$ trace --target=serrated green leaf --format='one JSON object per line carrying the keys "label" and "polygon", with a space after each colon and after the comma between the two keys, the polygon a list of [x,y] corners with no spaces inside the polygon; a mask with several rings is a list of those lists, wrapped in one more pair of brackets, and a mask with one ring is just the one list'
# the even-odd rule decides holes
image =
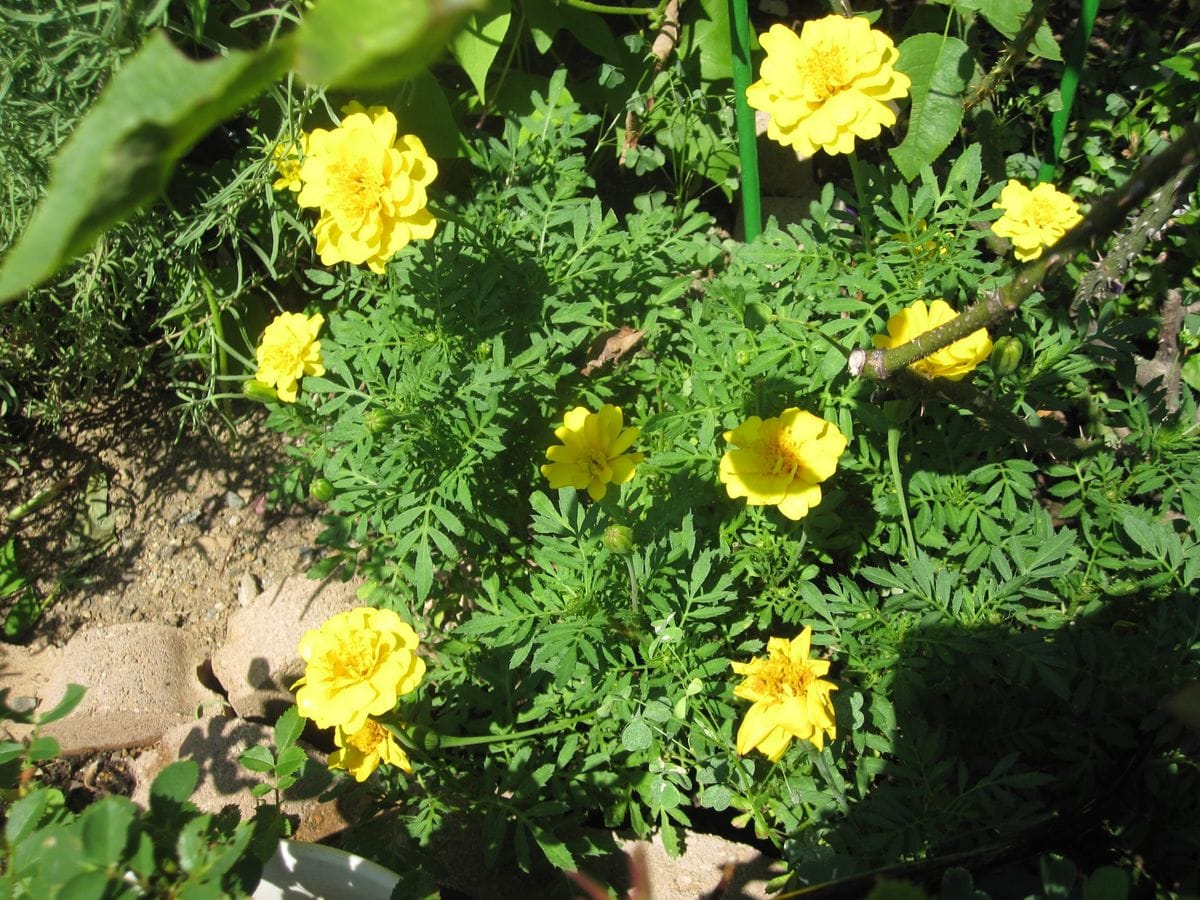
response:
{"label": "serrated green leaf", "polygon": [[295,71],[308,83],[331,87],[366,87],[390,84],[415,75],[434,59],[472,11],[480,8],[479,0],[321,0],[307,12],[295,33]]}
{"label": "serrated green leaf", "polygon": [[178,805],[186,802],[197,786],[199,775],[199,765],[191,760],[179,760],[165,767],[151,784],[150,792],[152,804],[156,799],[171,802]]}
{"label": "serrated green leaf", "polygon": [[120,67],[56,158],[47,190],[27,226],[0,266],[0,304],[41,283],[90,246],[99,234],[160,194],[178,160],[214,126],[234,113],[284,73],[290,61],[290,42],[282,41],[257,53],[233,51],[202,63],[189,59],[172,46],[162,32],[152,32],[140,50]]}
{"label": "serrated green leaf", "polygon": [[19,843],[36,829],[53,795],[51,791],[46,789],[38,789],[13,803],[7,810],[7,819],[5,823],[5,838],[10,847]]}
{"label": "serrated green leaf", "polygon": [[273,770],[276,764],[275,757],[269,748],[260,745],[248,748],[239,755],[239,764],[253,772],[268,772]]}
{"label": "serrated green leaf", "polygon": [[493,0],[486,10],[478,12],[469,17],[463,29],[450,41],[449,48],[451,53],[466,73],[475,89],[480,102],[487,102],[486,87],[488,73],[502,46],[511,21],[511,0]]}
{"label": "serrated green leaf", "polygon": [[911,106],[907,132],[903,141],[889,152],[904,177],[910,181],[918,174],[921,168],[934,162],[956,136],[963,117],[962,95],[973,69],[973,63],[968,46],[957,38],[927,33],[912,36],[899,45],[900,56],[896,67],[911,78]]}
{"label": "serrated green leaf", "polygon": [[91,862],[103,868],[118,862],[129,839],[129,831],[136,815],[136,807],[126,797],[108,796],[87,808],[80,817],[78,825],[82,832],[83,849]]}
{"label": "serrated green leaf", "polygon": [[299,715],[297,706],[293,705],[283,712],[278,718],[274,727],[273,734],[276,747],[281,750],[294,744],[304,730],[305,720]]}

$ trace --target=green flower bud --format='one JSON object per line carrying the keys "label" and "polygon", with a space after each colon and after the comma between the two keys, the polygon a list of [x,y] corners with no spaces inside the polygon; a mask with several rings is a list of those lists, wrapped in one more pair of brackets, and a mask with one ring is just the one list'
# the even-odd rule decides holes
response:
{"label": "green flower bud", "polygon": [[620,525],[610,525],[605,531],[602,538],[603,545],[611,552],[618,555],[625,555],[631,552],[634,546],[632,531],[628,526]]}
{"label": "green flower bud", "polygon": [[380,409],[373,409],[365,415],[365,423],[371,434],[379,434],[389,430],[396,421],[396,417],[392,414]]}
{"label": "green flower bud", "polygon": [[319,477],[312,480],[310,484],[309,491],[310,496],[314,499],[321,502],[327,502],[333,498],[335,491],[334,487],[328,479]]}
{"label": "green flower bud", "polygon": [[768,304],[760,302],[754,302],[747,305],[743,315],[743,323],[747,329],[760,330],[776,318]]}
{"label": "green flower bud", "polygon": [[1023,345],[1019,338],[1012,336],[1005,336],[997,339],[994,343],[990,358],[991,365],[995,373],[1000,376],[1011,374],[1018,368],[1023,352]]}
{"label": "green flower bud", "polygon": [[277,392],[275,388],[258,380],[251,379],[244,382],[242,386],[242,393],[247,399],[258,402],[267,403],[272,403],[278,400]]}

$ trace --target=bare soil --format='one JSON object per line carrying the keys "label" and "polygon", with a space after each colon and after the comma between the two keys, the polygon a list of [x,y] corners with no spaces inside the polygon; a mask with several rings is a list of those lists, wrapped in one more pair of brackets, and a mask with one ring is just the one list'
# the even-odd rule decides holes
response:
{"label": "bare soil", "polygon": [[[227,616],[239,603],[286,576],[307,569],[317,554],[314,542],[321,529],[317,505],[277,509],[268,504],[272,466],[284,454],[283,438],[264,429],[261,410],[241,424],[236,435],[178,434],[170,397],[133,398],[131,394],[65,424],[56,436],[27,444],[18,462],[22,472],[9,471],[0,483],[0,544],[15,534],[18,570],[35,584],[38,599],[52,598],[40,619],[22,639],[35,646],[61,645],[82,628],[129,622],[158,622],[188,631],[209,652],[223,641]],[[8,513],[46,489],[53,498],[14,523]],[[0,616],[9,610],[9,600],[0,600]]]}

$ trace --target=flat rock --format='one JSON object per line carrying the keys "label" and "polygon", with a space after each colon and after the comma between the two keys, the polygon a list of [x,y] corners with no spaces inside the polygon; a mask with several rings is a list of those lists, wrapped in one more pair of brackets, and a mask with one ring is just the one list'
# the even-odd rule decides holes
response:
{"label": "flat rock", "polygon": [[765,856],[755,847],[731,841],[717,835],[687,831],[685,835],[684,853],[677,859],[669,856],[658,834],[651,840],[616,839],[624,856],[580,861],[583,874],[625,890],[631,885],[631,866],[639,866],[646,874],[655,900],[695,900],[699,898],[737,898],[741,900],[766,900],[771,896],[766,889],[769,880],[785,872],[782,863]]}
{"label": "flat rock", "polygon": [[[164,767],[178,760],[193,760],[200,768],[200,780],[191,800],[203,812],[216,813],[231,805],[237,808],[242,819],[252,818],[257,805],[274,800],[270,794],[261,801],[254,798],[250,790],[265,779],[241,766],[238,756],[249,747],[263,745],[275,752],[271,726],[222,715],[212,715],[195,722],[176,726],[167,731],[157,743],[134,761],[133,770],[137,783],[131,799],[142,807],[147,807],[151,782]],[[329,783],[328,771],[320,767],[313,778],[300,780],[283,794],[281,812],[300,821],[294,840],[315,842],[346,827],[347,822],[335,801],[321,803],[316,799]],[[323,763],[323,757],[305,747],[311,758]]]}
{"label": "flat rock", "polygon": [[242,717],[274,721],[280,713],[295,701],[290,686],[303,675],[304,665],[297,652],[297,644],[305,631],[319,626],[330,616],[362,605],[355,597],[361,581],[314,581],[295,574],[262,592],[231,614],[228,620],[225,642],[212,657],[213,672],[227,694],[229,704]]}
{"label": "flat rock", "polygon": [[[88,690],[79,706],[69,716],[45,727],[41,732],[58,740],[65,754],[149,746],[171,726],[195,720],[204,707],[220,705],[221,699],[203,686],[197,674],[202,660],[196,642],[182,630],[161,624],[135,623],[91,628],[78,633],[62,648],[46,659],[45,679],[34,688],[42,710],[49,710],[61,700],[69,684],[81,684]],[[36,684],[38,677],[28,671],[25,677]]]}
{"label": "flat rock", "polygon": [[[26,713],[39,708],[43,711],[50,709],[53,704],[46,705],[42,700],[48,679],[58,663],[61,652],[59,648],[48,647],[37,650],[22,646],[0,643],[0,690],[8,707]],[[16,737],[23,737],[30,730],[29,726],[10,726],[8,726]]]}

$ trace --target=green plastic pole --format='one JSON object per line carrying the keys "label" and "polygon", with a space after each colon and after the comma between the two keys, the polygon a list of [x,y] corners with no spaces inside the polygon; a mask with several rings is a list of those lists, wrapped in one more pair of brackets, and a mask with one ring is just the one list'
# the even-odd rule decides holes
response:
{"label": "green plastic pole", "polygon": [[1039,169],[1038,180],[1044,182],[1053,179],[1059,161],[1062,144],[1077,89],[1100,0],[1083,0],[1079,23],[1070,40],[1065,59],[1065,67],[1060,86],[1061,108],[1053,115],[1051,123],[1052,149],[1049,159]]}
{"label": "green plastic pole", "polygon": [[741,171],[741,190],[745,241],[755,240],[762,230],[761,201],[754,114],[746,100],[746,91],[752,81],[749,20],[746,0],[729,0],[731,37],[731,51],[735,97],[735,113],[738,136],[738,149]]}

